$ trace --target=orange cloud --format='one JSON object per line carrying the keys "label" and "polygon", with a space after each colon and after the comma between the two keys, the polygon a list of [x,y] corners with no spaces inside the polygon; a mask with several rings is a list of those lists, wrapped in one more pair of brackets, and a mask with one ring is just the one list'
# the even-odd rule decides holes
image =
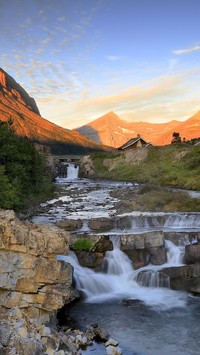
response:
{"label": "orange cloud", "polygon": [[[193,90],[193,80],[200,79],[200,71],[198,69],[185,72],[181,74],[170,76],[163,76],[146,82],[140,85],[128,88],[115,95],[96,97],[82,100],[78,102],[71,102],[62,96],[62,99],[50,97],[44,100],[39,98],[37,101],[38,105],[45,118],[51,119],[55,122],[67,128],[74,128],[86,124],[91,121],[110,111],[114,111],[120,116],[130,121],[138,121],[161,122],[168,121],[174,119],[183,120],[187,114],[188,117],[200,109],[199,98],[199,93]],[[66,92],[66,98],[68,97]]]}

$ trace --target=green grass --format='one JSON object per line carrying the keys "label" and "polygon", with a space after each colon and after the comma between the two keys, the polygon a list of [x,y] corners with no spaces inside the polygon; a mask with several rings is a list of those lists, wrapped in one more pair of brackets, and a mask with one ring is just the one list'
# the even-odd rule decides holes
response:
{"label": "green grass", "polygon": [[[134,166],[134,162],[130,163],[126,163],[124,153],[114,155],[114,158],[107,153],[102,153],[94,155],[91,155],[97,173],[97,177],[105,177],[117,180],[126,180],[165,186],[181,187],[187,189],[200,190],[200,146],[194,147],[180,143],[179,145],[175,145],[160,147],[150,147],[149,149],[147,158]],[[104,165],[105,159],[110,159],[110,165]]]}
{"label": "green grass", "polygon": [[78,251],[89,251],[91,250],[93,246],[93,242],[91,240],[84,238],[80,238],[78,239],[73,243],[72,248],[73,250]]}
{"label": "green grass", "polygon": [[176,211],[183,212],[194,212],[192,211],[200,212],[200,199],[195,198],[191,198],[187,193],[183,191],[173,191],[160,187],[145,185],[139,192],[136,208],[138,208],[143,211],[153,211],[176,212]]}

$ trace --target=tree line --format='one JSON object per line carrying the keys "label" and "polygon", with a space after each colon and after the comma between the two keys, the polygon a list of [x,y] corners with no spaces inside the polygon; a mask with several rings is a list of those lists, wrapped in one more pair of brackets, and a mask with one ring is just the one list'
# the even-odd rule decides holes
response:
{"label": "tree line", "polygon": [[13,209],[17,211],[23,208],[33,197],[36,198],[41,195],[48,194],[52,188],[51,177],[46,168],[44,158],[36,149],[33,143],[29,141],[26,137],[21,137],[17,136],[12,128],[12,122],[0,122],[0,208],[9,209]]}

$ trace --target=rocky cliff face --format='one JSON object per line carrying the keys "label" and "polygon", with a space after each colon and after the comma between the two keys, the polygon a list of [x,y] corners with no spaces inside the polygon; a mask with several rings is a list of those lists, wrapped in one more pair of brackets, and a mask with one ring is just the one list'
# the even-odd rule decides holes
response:
{"label": "rocky cliff face", "polygon": [[46,320],[57,310],[74,299],[78,295],[71,286],[72,284],[72,267],[68,264],[56,260],[57,254],[67,254],[69,246],[69,233],[52,226],[38,226],[31,224],[21,222],[17,219],[12,211],[8,211],[0,210],[0,304],[1,308],[8,309],[14,307],[18,307],[26,311],[26,313],[33,318],[37,319],[38,322]]}
{"label": "rocky cliff face", "polygon": [[35,101],[32,97],[30,97],[26,91],[9,75],[2,69],[0,67],[0,88],[1,96],[3,95],[7,100],[13,103],[16,103],[16,106],[21,104],[28,108],[32,111],[39,115],[40,115],[40,113]]}
{"label": "rocky cliff face", "polygon": [[0,68],[0,121],[12,121],[12,125],[17,135],[28,137],[31,141],[36,141],[42,144],[50,145],[59,154],[64,152],[68,154],[84,152],[85,150],[100,149],[98,145],[88,139],[77,132],[62,128],[52,123],[41,117],[34,99],[30,97],[26,91],[9,75],[4,70]]}

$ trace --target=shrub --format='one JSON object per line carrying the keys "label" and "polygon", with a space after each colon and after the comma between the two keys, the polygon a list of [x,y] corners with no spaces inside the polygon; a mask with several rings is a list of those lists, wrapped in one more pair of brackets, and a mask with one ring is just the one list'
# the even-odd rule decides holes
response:
{"label": "shrub", "polygon": [[93,246],[93,242],[91,240],[84,238],[80,238],[76,240],[73,244],[72,249],[76,251],[89,251],[91,250]]}

